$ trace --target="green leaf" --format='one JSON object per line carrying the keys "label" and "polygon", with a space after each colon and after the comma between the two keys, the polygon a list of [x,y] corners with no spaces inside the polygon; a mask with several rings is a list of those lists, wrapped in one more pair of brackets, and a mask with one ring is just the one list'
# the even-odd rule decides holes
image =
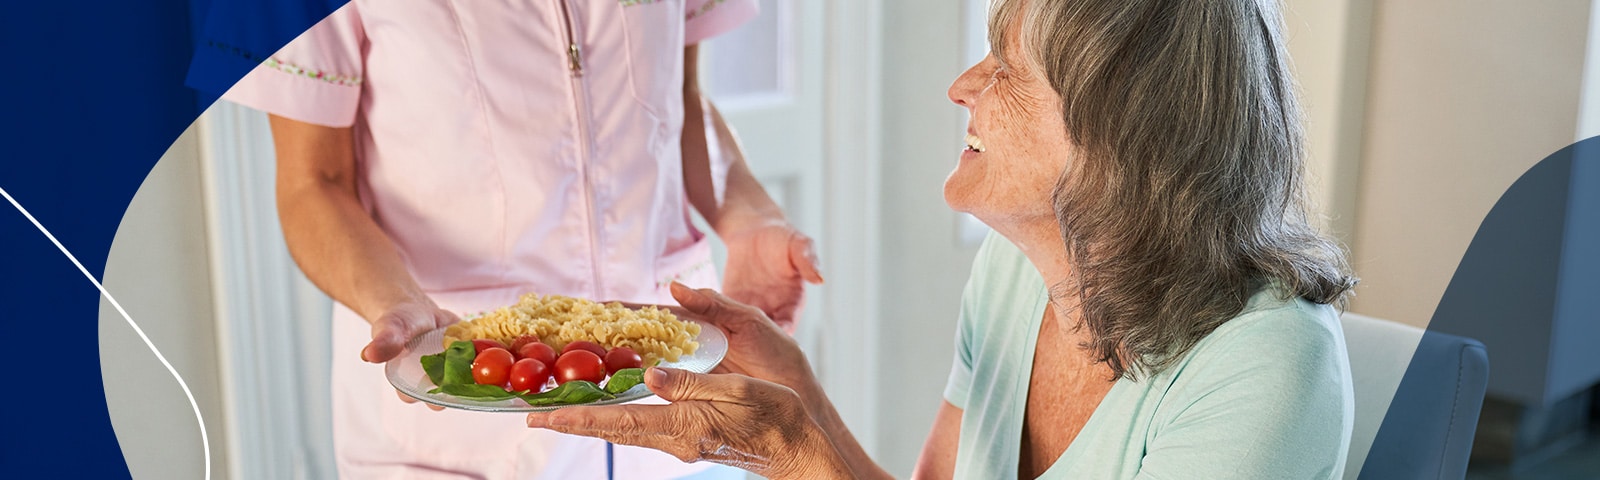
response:
{"label": "green leaf", "polygon": [[427,355],[420,357],[420,361],[423,368],[428,377],[433,384],[438,385],[442,382],[445,365],[445,352],[440,352],[439,354]]}
{"label": "green leaf", "polygon": [[472,375],[472,364],[477,352],[470,341],[455,341],[444,351],[444,365],[441,381],[434,383],[441,387],[452,385],[475,385]]}
{"label": "green leaf", "polygon": [[527,394],[519,396],[531,405],[536,406],[562,404],[577,404],[588,403],[603,399],[615,398],[615,396],[607,392],[592,382],[581,380],[575,380],[561,385],[554,389],[540,394]]}
{"label": "green leaf", "polygon": [[459,397],[467,398],[493,400],[500,400],[512,398],[516,395],[498,386],[493,385],[471,384],[448,384],[441,387],[442,392]]}
{"label": "green leaf", "polygon": [[642,383],[643,383],[644,368],[629,368],[620,370],[612,374],[612,375],[605,385],[604,390],[609,393],[614,395],[618,395],[625,392]]}

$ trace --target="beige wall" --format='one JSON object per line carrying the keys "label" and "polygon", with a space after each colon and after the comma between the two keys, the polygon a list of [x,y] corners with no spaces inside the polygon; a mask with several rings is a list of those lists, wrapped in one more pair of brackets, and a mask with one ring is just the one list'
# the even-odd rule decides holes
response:
{"label": "beige wall", "polygon": [[1363,138],[1352,247],[1354,266],[1363,280],[1351,310],[1412,325],[1425,326],[1483,217],[1508,186],[1537,161],[1574,141],[1591,2],[1574,0],[1540,2],[1415,0],[1402,2],[1377,2],[1374,12]]}
{"label": "beige wall", "polygon": [[[182,376],[194,394],[205,419],[210,442],[212,479],[227,479],[222,406],[206,248],[199,151],[193,127],[174,144],[147,177],[126,211],[111,247],[102,283]],[[202,478],[204,470],[203,445],[191,405],[178,384],[112,305],[102,298],[99,329],[101,367],[112,424],[133,478],[163,479]]]}
{"label": "beige wall", "polygon": [[1371,33],[1372,0],[1291,0],[1286,3],[1284,12],[1292,65],[1302,92],[1302,106],[1305,112],[1308,141],[1308,175],[1311,197],[1323,220],[1321,226],[1347,243],[1353,232],[1365,108],[1364,103]]}

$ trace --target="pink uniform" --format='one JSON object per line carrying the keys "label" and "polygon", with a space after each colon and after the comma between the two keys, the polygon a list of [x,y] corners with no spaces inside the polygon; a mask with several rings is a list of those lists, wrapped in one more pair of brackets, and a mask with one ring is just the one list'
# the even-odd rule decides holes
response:
{"label": "pink uniform", "polygon": [[[523,292],[555,293],[595,299],[671,303],[665,287],[674,278],[699,287],[716,285],[705,237],[691,225],[681,170],[683,47],[731,29],[757,14],[754,0],[354,0],[262,64],[225,95],[228,100],[308,123],[354,128],[359,194],[365,207],[400,250],[413,276],[442,308],[468,314],[510,304]],[[333,411],[338,468],[344,478],[605,478],[604,442],[524,428],[522,415],[431,410],[398,402],[379,365],[361,363],[357,354],[370,339],[368,324],[342,305],[334,307]],[[615,478],[673,478],[704,469],[656,452],[618,446]]]}

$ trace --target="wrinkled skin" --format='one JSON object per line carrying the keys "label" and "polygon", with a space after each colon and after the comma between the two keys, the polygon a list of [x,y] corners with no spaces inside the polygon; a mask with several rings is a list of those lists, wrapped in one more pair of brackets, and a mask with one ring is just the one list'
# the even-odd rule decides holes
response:
{"label": "wrinkled skin", "polygon": [[808,409],[807,396],[821,396],[814,377],[797,343],[775,326],[759,308],[740,304],[711,290],[693,290],[678,283],[671,287],[682,308],[672,308],[677,314],[715,324],[728,334],[729,351],[717,374],[699,374],[675,369],[651,368],[644,377],[647,388],[673,404],[573,407],[528,415],[528,426],[600,438],[616,443],[646,447],[666,452],[686,461],[704,460],[740,468],[771,478],[849,478],[851,474]]}

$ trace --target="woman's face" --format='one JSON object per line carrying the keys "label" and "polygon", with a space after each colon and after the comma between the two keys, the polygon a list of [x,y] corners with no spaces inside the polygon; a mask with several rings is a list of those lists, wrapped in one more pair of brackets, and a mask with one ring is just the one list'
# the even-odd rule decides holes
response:
{"label": "woman's face", "polygon": [[[949,99],[969,111],[971,119],[967,131],[967,147],[961,154],[958,165],[944,183],[944,197],[952,209],[973,214],[988,225],[999,228],[1014,224],[1042,221],[1056,222],[1051,199],[1053,190],[1072,152],[1062,116],[1062,99],[1051,88],[1040,69],[1031,64],[1016,41],[1002,47],[1011,62],[1004,64],[992,53],[958,77],[948,91]],[[1008,39],[1018,39],[1017,25],[1013,24]]]}

